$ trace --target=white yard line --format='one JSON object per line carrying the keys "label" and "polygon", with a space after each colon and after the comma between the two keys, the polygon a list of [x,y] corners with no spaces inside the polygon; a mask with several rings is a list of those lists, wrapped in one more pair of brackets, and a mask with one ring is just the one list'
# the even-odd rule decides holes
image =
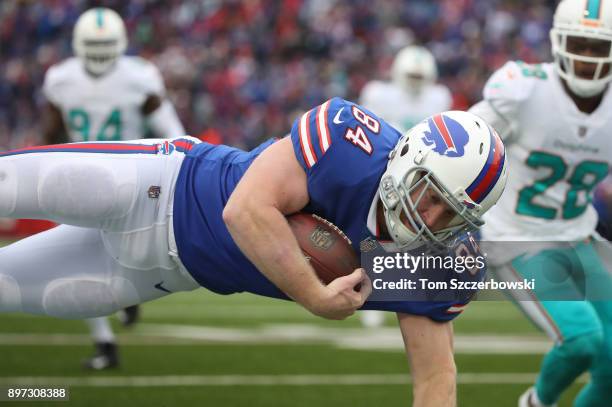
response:
{"label": "white yard line", "polygon": [[[52,385],[82,387],[151,387],[192,386],[299,386],[322,385],[405,385],[411,383],[411,376],[400,374],[354,374],[320,375],[228,375],[142,376],[86,377],[37,377],[33,376],[0,378],[0,385],[41,386],[48,386]],[[529,384],[534,382],[536,378],[536,373],[460,373],[457,380],[458,384]],[[583,376],[578,379],[578,383],[585,383],[587,378]]]}
{"label": "white yard line", "polygon": [[[126,345],[186,345],[214,343],[247,344],[328,344],[342,348],[403,352],[403,343],[398,329],[394,327],[384,327],[375,329],[353,328],[331,328],[310,324],[280,324],[249,328],[230,328],[190,325],[154,324],[139,324],[132,333],[119,335],[119,342]],[[455,351],[459,354],[543,354],[550,348],[551,342],[543,336],[458,335],[455,339]],[[0,335],[0,346],[25,345],[84,345],[92,343],[89,336],[80,334],[37,334],[5,333]]]}

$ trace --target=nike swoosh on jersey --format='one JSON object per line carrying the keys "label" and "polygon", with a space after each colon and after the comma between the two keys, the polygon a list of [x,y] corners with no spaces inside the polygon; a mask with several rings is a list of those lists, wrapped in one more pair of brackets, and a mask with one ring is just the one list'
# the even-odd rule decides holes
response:
{"label": "nike swoosh on jersey", "polygon": [[338,110],[337,114],[334,116],[333,121],[334,124],[340,124],[344,122],[339,119],[342,112],[344,108],[343,106],[340,110]]}

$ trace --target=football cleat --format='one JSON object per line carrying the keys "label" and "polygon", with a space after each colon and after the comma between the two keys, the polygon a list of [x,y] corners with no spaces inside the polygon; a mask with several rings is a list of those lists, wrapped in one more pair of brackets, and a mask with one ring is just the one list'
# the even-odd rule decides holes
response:
{"label": "football cleat", "polygon": [[140,318],[140,309],[139,305],[133,305],[126,308],[118,312],[117,316],[119,320],[124,327],[130,327],[134,325]]}
{"label": "football cleat", "polygon": [[557,404],[550,405],[546,405],[541,403],[538,399],[535,391],[535,387],[529,387],[520,397],[518,403],[518,407],[557,407]]}
{"label": "football cleat", "polygon": [[89,370],[103,370],[115,368],[119,366],[118,348],[115,343],[107,342],[102,343],[95,343],[96,350],[93,356],[83,361],[83,368]]}

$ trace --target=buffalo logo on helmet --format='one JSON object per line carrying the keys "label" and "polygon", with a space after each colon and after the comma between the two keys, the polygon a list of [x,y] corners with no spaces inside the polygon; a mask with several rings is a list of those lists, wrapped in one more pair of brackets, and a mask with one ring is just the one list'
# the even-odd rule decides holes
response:
{"label": "buffalo logo on helmet", "polygon": [[438,114],[427,119],[428,126],[430,131],[426,131],[422,139],[427,146],[434,146],[433,151],[441,155],[449,157],[460,157],[464,155],[464,149],[469,140],[469,134],[461,124],[447,116]]}

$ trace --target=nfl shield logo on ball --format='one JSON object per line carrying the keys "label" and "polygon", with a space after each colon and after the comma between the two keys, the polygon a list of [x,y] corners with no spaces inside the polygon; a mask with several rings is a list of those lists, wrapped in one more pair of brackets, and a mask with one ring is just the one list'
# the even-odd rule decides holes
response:
{"label": "nfl shield logo on ball", "polygon": [[334,236],[330,232],[319,226],[317,226],[310,236],[310,240],[315,247],[322,250],[328,250],[333,244],[335,240]]}

